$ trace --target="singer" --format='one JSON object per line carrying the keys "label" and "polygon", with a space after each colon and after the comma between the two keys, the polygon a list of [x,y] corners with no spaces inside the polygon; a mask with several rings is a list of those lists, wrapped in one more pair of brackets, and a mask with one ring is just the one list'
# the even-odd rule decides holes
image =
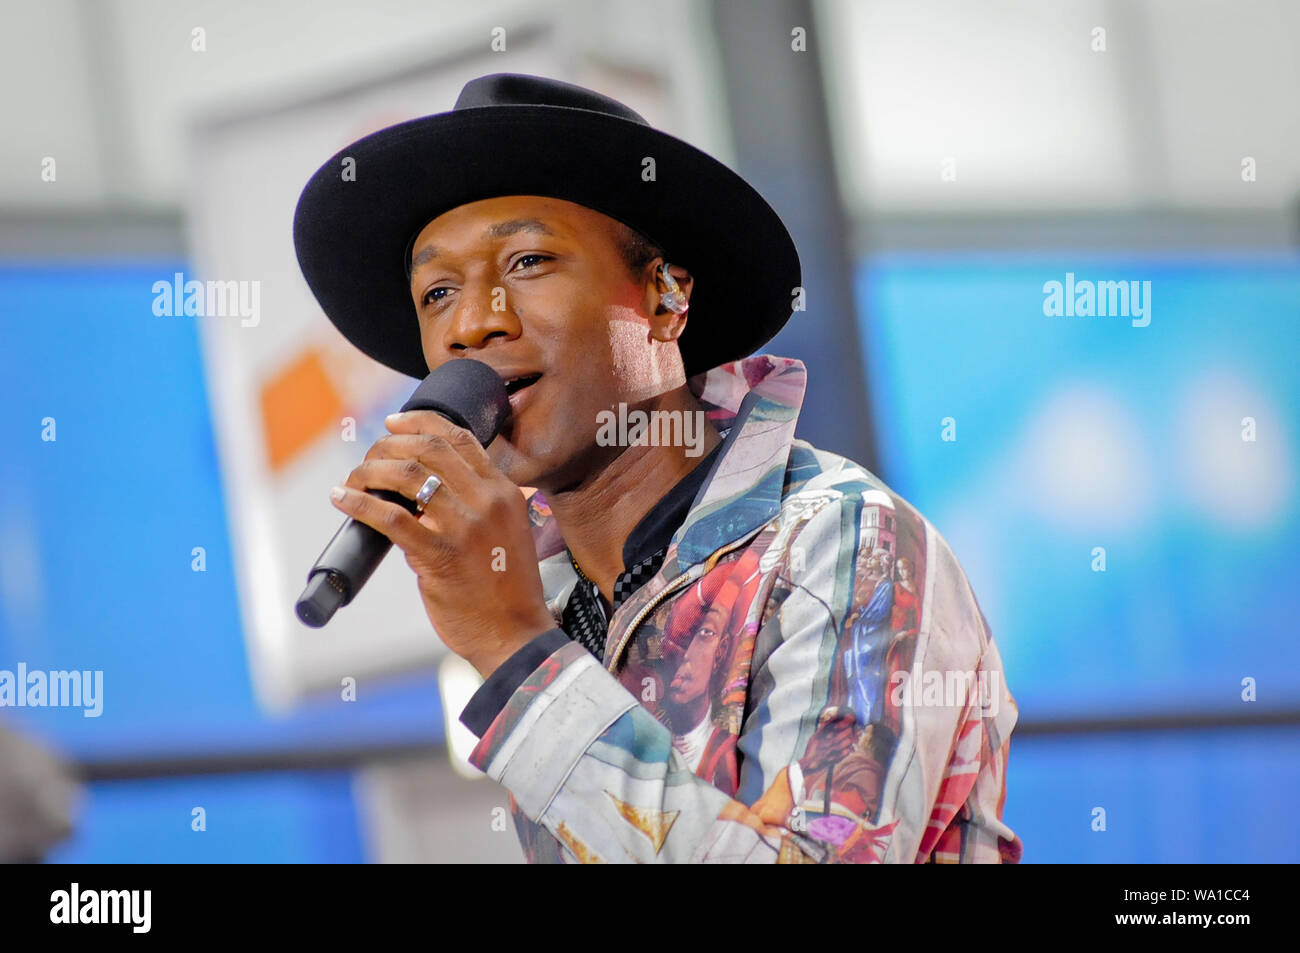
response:
{"label": "singer", "polygon": [[[799,256],[780,218],[751,186],[714,158],[653,127],[627,106],[587,89],[530,75],[494,74],[468,82],[452,110],[390,127],[352,143],[324,164],[302,191],[293,228],[299,264],[326,317],[366,355],[416,378],[463,357],[486,363],[505,381],[512,415],[488,447],[431,410],[400,413],[332,497],[339,511],[385,534],[405,554],[435,633],[485,677],[460,719],[481,739],[470,760],[509,790],[518,834],[530,862],[1018,862],[1022,842],[1001,820],[1009,739],[1017,715],[993,638],[954,554],[926,519],[863,467],[793,437],[807,374],[799,360],[755,353],[787,322],[801,297]],[[645,439],[603,424],[622,407],[647,419],[700,421],[701,441]],[[364,491],[393,491],[415,502],[414,512]]]}

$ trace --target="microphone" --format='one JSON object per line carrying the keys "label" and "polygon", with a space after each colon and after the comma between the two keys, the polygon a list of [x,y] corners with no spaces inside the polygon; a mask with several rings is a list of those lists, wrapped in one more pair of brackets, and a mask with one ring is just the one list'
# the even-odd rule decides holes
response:
{"label": "microphone", "polygon": [[[509,418],[511,410],[504,380],[487,365],[479,361],[464,358],[447,362],[425,378],[402,407],[401,411],[432,410],[473,434],[485,448],[493,441]],[[309,572],[307,584],[295,606],[298,619],[315,629],[324,626],[340,607],[349,604],[372,574],[392,546],[390,539],[366,524],[347,518]],[[401,505],[414,514],[416,503],[394,491],[370,490],[378,498]]]}

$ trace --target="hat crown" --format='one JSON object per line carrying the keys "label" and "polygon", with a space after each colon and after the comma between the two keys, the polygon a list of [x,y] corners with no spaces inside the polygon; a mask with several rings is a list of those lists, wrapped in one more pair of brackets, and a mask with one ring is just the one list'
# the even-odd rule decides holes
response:
{"label": "hat crown", "polygon": [[464,85],[452,111],[479,107],[524,105],[575,108],[614,116],[648,126],[646,119],[624,104],[592,90],[554,79],[526,74],[496,73],[476,78]]}

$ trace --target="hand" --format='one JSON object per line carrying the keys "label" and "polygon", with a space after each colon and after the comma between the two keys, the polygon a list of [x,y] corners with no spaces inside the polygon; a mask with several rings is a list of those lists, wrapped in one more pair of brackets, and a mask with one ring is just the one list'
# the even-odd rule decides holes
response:
{"label": "hand", "polygon": [[[376,442],[331,499],[340,511],[386,535],[404,554],[415,574],[428,617],[447,647],[473,664],[485,679],[515,651],[556,624],[545,603],[525,501],[519,489],[498,470],[473,435],[430,410],[391,415],[385,423],[391,433]],[[393,490],[412,500],[432,473],[443,480],[421,515],[363,492],[370,489]]]}
{"label": "hand", "polygon": [[854,750],[856,743],[856,722],[851,709],[834,707],[823,712],[819,718],[818,726],[808,743],[800,764],[806,775],[830,765],[838,763]]}

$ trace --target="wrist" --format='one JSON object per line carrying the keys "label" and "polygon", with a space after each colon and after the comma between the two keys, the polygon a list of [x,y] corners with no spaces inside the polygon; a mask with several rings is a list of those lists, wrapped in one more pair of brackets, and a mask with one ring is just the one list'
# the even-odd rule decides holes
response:
{"label": "wrist", "polygon": [[516,631],[507,636],[494,639],[464,657],[478,672],[485,681],[502,665],[521,649],[541,635],[555,627],[555,622],[548,616],[547,620]]}
{"label": "wrist", "polygon": [[485,681],[520,647],[526,642],[512,648],[496,645],[489,649],[480,650],[472,655],[466,655],[465,659],[477,670],[481,678]]}

